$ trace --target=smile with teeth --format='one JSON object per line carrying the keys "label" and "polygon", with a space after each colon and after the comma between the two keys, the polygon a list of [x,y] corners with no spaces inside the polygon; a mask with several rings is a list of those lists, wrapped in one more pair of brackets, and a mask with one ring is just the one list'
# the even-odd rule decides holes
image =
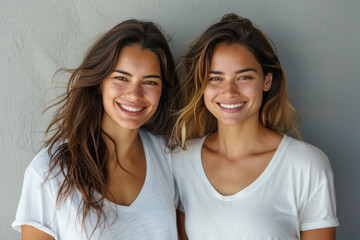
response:
{"label": "smile with teeth", "polygon": [[236,104],[223,104],[219,103],[220,106],[227,109],[233,109],[238,108],[244,105],[244,102]]}
{"label": "smile with teeth", "polygon": [[131,107],[121,104],[119,104],[121,108],[122,108],[128,111],[133,112],[138,112],[144,109],[145,108],[135,108]]}

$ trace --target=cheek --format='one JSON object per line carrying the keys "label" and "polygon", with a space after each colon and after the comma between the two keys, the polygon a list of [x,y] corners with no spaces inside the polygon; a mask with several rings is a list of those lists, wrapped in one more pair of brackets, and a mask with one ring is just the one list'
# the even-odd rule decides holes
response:
{"label": "cheek", "polygon": [[160,100],[162,92],[162,89],[160,88],[158,89],[154,89],[146,90],[146,94],[147,98],[152,104],[152,105],[156,105],[157,106]]}
{"label": "cheek", "polygon": [[255,107],[260,109],[260,107],[262,103],[263,95],[263,91],[262,86],[259,85],[259,86],[248,89],[247,97],[248,96],[249,96],[253,99],[253,103]]}
{"label": "cheek", "polygon": [[263,94],[263,90],[262,85],[257,84],[255,85],[241,86],[243,87],[239,88],[242,93],[246,96],[248,96],[252,98],[257,98]]}
{"label": "cheek", "polygon": [[207,85],[205,89],[204,90],[203,96],[205,107],[213,114],[214,114],[212,109],[214,108],[213,103],[213,102],[217,95],[217,91],[216,88],[212,87],[211,85]]}
{"label": "cheek", "polygon": [[217,94],[217,89],[214,87],[210,85],[207,85],[204,90],[203,97],[204,97],[204,101],[206,102],[210,102]]}
{"label": "cheek", "polygon": [[120,95],[121,95],[122,91],[123,93],[124,91],[123,87],[120,86],[116,84],[112,83],[108,83],[108,84],[102,86],[102,91],[103,99],[106,99],[115,98]]}

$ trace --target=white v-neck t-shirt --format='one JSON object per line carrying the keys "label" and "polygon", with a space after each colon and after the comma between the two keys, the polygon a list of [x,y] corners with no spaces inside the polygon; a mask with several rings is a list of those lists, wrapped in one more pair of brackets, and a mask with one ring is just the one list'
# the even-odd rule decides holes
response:
{"label": "white v-neck t-shirt", "polygon": [[[139,133],[143,144],[146,160],[146,177],[142,188],[138,196],[130,206],[119,205],[105,200],[104,210],[108,219],[102,234],[98,227],[90,239],[112,240],[121,239],[151,239],[168,240],[177,239],[176,216],[176,209],[178,202],[178,198],[176,194],[170,155],[166,152],[164,140],[160,137],[140,129]],[[21,225],[30,225],[47,233],[57,240],[62,240],[66,239],[73,240],[87,239],[85,233],[81,232],[82,215],[77,216],[79,204],[82,199],[80,192],[76,190],[72,197],[67,199],[57,210],[55,204],[58,190],[65,178],[61,173],[54,178],[52,174],[46,182],[44,182],[49,170],[49,160],[48,149],[43,149],[33,160],[28,167],[25,174],[22,192],[15,220],[12,225],[15,230],[21,231]],[[96,214],[90,211],[85,223],[89,236],[93,230],[97,220]],[[60,169],[56,168],[55,173]]]}
{"label": "white v-neck t-shirt", "polygon": [[201,239],[212,240],[224,239],[229,240],[287,240],[300,239],[300,231],[330,227],[334,227],[339,225],[336,215],[336,208],[333,175],[327,156],[319,149],[309,144],[284,135],[280,145],[266,168],[260,176],[248,186],[236,194],[228,196],[221,195],[212,185],[205,174],[201,158],[201,150],[205,137],[188,141],[186,145],[187,149],[172,154],[174,174],[180,198],[179,210],[185,212],[185,226],[187,235],[190,240],[197,240]]}

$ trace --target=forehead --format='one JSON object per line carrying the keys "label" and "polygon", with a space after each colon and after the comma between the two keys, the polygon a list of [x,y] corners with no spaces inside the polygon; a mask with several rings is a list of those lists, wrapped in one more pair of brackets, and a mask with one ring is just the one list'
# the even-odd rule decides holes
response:
{"label": "forehead", "polygon": [[158,57],[155,53],[148,49],[143,49],[139,44],[133,44],[135,45],[125,46],[120,50],[115,69],[125,70],[125,71],[150,73],[153,74],[161,72],[160,63]]}
{"label": "forehead", "polygon": [[260,64],[252,53],[252,52],[247,49],[244,45],[235,43],[235,44],[220,43],[215,46],[211,59],[210,66],[210,70],[221,70],[217,68],[227,68],[231,67],[236,68],[236,71],[245,68],[253,68],[261,70],[261,66]]}

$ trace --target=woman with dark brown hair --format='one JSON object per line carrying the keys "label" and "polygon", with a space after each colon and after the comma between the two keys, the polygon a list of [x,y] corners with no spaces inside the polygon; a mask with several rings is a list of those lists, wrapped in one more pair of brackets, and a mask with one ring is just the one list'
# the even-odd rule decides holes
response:
{"label": "woman with dark brown hair", "polygon": [[177,204],[171,163],[165,144],[169,139],[170,99],[175,93],[177,84],[174,72],[174,62],[166,40],[160,31],[153,23],[134,20],[128,20],[117,25],[101,37],[89,50],[79,68],[66,71],[71,73],[66,92],[59,102],[52,106],[59,106],[46,132],[52,136],[45,142],[45,148],[34,159],[26,170],[21,198],[13,227],[21,232],[23,240],[60,239],[177,239],[175,208]]}
{"label": "woman with dark brown hair", "polygon": [[173,139],[183,150],[174,152],[173,157],[174,174],[179,193],[180,201],[178,218],[181,238],[194,240],[201,239],[211,240],[226,239],[274,240],[279,239],[326,240],[335,239],[335,228],[337,224],[333,175],[327,156],[317,148],[287,135],[294,132],[297,137],[298,114],[289,102],[287,96],[285,75],[271,42],[261,30],[253,26],[250,20],[230,13],[211,26],[197,39],[192,43],[188,52],[181,62],[184,69],[184,91],[186,105],[180,112],[174,131]]}

